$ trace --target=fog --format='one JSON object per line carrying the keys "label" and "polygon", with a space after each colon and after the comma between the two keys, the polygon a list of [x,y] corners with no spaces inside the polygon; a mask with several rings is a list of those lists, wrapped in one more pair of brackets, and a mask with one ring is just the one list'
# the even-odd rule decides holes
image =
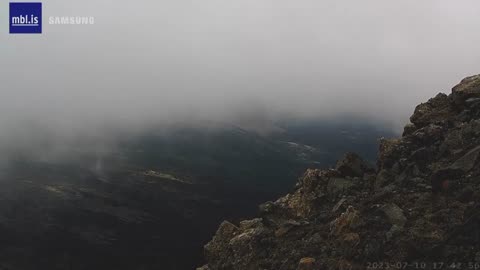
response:
{"label": "fog", "polygon": [[[144,129],[156,124],[207,120],[230,122],[250,120],[273,121],[284,117],[333,118],[338,116],[355,115],[398,130],[405,124],[416,105],[439,92],[448,92],[463,77],[480,72],[480,3],[476,1],[355,1],[285,0],[123,1],[103,0],[61,1],[43,0],[43,35],[8,35],[8,2],[1,1],[0,37],[2,46],[0,69],[0,145],[6,148],[16,146],[29,147],[47,138],[55,138],[67,142],[79,137]],[[95,25],[48,25],[48,16],[95,16]]]}

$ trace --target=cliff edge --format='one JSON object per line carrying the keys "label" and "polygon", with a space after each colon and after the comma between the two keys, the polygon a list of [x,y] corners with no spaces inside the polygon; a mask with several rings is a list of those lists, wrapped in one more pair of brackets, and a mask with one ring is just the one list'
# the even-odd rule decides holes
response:
{"label": "cliff edge", "polygon": [[417,264],[426,264],[426,269],[433,269],[432,262],[444,263],[445,267],[453,263],[480,264],[480,74],[466,78],[453,88],[450,95],[441,94],[417,106],[400,139],[381,139],[376,169],[372,168],[356,154],[348,153],[334,168],[324,170],[310,169],[299,179],[293,192],[273,202],[267,202],[259,207],[259,217],[236,225],[224,220],[213,238],[205,247],[205,257],[208,264],[198,269],[278,270],[349,269],[388,268],[415,269]]}

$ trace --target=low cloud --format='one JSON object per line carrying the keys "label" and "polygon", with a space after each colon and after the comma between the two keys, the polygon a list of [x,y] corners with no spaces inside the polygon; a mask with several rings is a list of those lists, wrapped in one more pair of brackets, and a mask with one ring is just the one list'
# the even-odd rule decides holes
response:
{"label": "low cloud", "polygon": [[[347,115],[361,116],[398,130],[405,124],[415,105],[440,92],[446,92],[463,77],[480,72],[480,16],[480,2],[471,0],[460,3],[449,1],[312,1],[245,0],[239,1],[210,0],[202,1],[132,1],[88,0],[65,3],[44,0],[44,27],[42,35],[8,35],[5,26],[0,34],[2,45],[0,107],[0,146],[7,149],[16,146],[27,148],[48,137],[67,143],[79,137],[140,130],[159,124],[203,119],[230,122],[251,120],[255,125],[269,119],[280,119],[284,116],[326,118]],[[47,16],[95,16],[95,25],[47,25]],[[7,26],[6,18],[0,22]]]}

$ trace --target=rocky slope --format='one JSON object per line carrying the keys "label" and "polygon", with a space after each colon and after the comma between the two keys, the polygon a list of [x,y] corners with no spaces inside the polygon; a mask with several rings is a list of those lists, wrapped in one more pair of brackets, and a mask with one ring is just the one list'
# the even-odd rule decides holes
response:
{"label": "rocky slope", "polygon": [[296,269],[371,269],[385,268],[420,269],[452,269],[452,263],[464,263],[455,269],[480,269],[480,75],[466,78],[453,88],[451,95],[439,94],[427,102],[417,106],[401,138],[381,141],[376,170],[370,167],[355,154],[348,154],[332,169],[321,170],[313,169],[307,171],[299,180],[293,192],[273,202],[268,202],[260,206],[259,218],[243,221],[236,225],[226,221],[222,223],[212,240],[205,246],[205,256],[208,264],[198,269],[240,269],[244,270],[273,269],[279,270]]}

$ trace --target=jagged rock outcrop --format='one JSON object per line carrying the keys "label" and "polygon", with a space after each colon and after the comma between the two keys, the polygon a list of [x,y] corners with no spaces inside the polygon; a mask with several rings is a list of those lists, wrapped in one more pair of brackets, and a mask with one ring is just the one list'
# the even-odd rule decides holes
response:
{"label": "jagged rock outcrop", "polygon": [[276,269],[366,269],[372,262],[395,263],[406,269],[415,268],[404,264],[417,262],[480,263],[480,75],[465,78],[455,87],[450,95],[440,94],[417,107],[400,139],[381,139],[376,171],[371,168],[355,154],[347,154],[333,169],[319,170],[308,170],[299,180],[293,192],[273,202],[268,202],[260,206],[260,218],[242,222],[237,226],[227,222],[223,222],[211,242],[205,246],[205,254],[208,264],[201,269],[237,269],[241,270]]}

